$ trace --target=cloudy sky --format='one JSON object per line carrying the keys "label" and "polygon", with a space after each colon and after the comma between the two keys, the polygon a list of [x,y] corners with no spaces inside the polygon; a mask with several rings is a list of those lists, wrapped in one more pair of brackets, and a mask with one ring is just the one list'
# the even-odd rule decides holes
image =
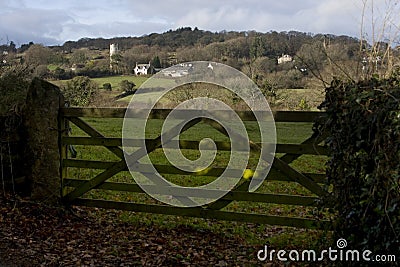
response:
{"label": "cloudy sky", "polygon": [[[359,37],[363,2],[368,0],[213,0],[107,0],[70,0],[66,1],[48,0],[38,0],[34,1],[22,0],[0,0],[0,45],[12,40],[18,45],[31,41],[48,45],[62,44],[68,40],[77,40],[84,37],[100,37],[109,38],[119,36],[139,36],[156,32],[160,33],[183,26],[197,27],[203,30],[217,31],[226,30],[252,30],[267,32],[272,30],[281,31],[287,31],[294,30],[304,32],[341,34]],[[375,14],[384,13],[388,0],[375,0]]]}

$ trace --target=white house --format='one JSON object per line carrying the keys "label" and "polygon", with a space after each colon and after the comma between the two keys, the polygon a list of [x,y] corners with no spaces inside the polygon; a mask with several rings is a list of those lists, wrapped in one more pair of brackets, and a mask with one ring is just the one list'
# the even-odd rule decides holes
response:
{"label": "white house", "polygon": [[151,67],[150,62],[147,64],[137,64],[136,62],[136,65],[134,69],[135,76],[136,75],[145,75],[150,74],[150,71],[149,71]]}
{"label": "white house", "polygon": [[[3,51],[2,55],[5,57],[6,56],[9,54],[8,51]],[[3,64],[7,64],[7,60],[4,58],[2,61]]]}
{"label": "white house", "polygon": [[293,60],[292,56],[286,54],[282,54],[282,56],[278,58],[278,64],[281,64],[293,61]]}

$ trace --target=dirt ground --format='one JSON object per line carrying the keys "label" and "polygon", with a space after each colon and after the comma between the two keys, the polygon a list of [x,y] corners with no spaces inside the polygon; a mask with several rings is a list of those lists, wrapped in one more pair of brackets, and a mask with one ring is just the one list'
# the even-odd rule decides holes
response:
{"label": "dirt ground", "polygon": [[68,210],[44,205],[22,200],[12,200],[0,198],[0,266],[258,266],[255,247],[247,244],[242,240],[203,230],[182,226],[170,229],[153,226],[127,223],[122,222],[117,219],[113,211],[108,212],[99,219],[95,209],[73,207]]}

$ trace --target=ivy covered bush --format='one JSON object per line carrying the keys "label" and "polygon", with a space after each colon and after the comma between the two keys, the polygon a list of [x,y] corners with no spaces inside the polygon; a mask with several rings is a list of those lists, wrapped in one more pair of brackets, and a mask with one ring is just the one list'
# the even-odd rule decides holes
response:
{"label": "ivy covered bush", "polygon": [[[25,166],[26,160],[24,157],[25,153],[25,145],[24,112],[26,105],[26,100],[29,86],[31,82],[30,71],[27,66],[18,65],[13,67],[3,66],[0,67],[0,171],[1,187],[0,191],[2,195],[7,195],[6,192],[13,193],[19,193],[28,194],[30,189],[29,181],[25,180],[26,170]],[[4,193],[2,189],[6,189]]]}
{"label": "ivy covered bush", "polygon": [[337,238],[345,238],[348,242],[348,249],[369,250],[376,254],[396,255],[398,263],[400,254],[400,93],[400,74],[387,79],[372,78],[368,80],[356,82],[346,82],[335,79],[326,91],[326,99],[321,106],[328,114],[328,120],[319,126],[319,131],[328,130],[329,137],[326,141],[331,151],[331,157],[327,167],[328,180],[334,185],[333,192],[329,199],[333,204],[338,214],[334,223],[335,227],[335,234]]}
{"label": "ivy covered bush", "polygon": [[31,77],[29,77],[29,70],[23,66],[17,66],[15,67],[0,67],[0,116],[10,116],[17,115],[23,108],[25,104],[28,88],[31,81]]}

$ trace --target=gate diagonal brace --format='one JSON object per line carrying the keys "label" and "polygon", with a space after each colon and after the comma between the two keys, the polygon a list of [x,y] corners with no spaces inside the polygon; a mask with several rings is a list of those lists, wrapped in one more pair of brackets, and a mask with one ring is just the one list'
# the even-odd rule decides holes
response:
{"label": "gate diagonal brace", "polygon": [[[106,137],[94,128],[81,119],[76,117],[67,118],[72,122],[91,137],[99,137],[104,138]],[[104,146],[114,154],[121,159],[124,159],[124,154],[121,148],[117,147]]]}
{"label": "gate diagonal brace", "polygon": [[[313,144],[315,150],[315,146],[322,142],[328,135],[325,133],[321,134],[317,133],[313,133],[313,135],[301,143],[302,144]],[[302,155],[300,154],[293,154],[287,153],[280,157],[280,159],[288,164],[292,163],[292,162],[297,159]]]}
{"label": "gate diagonal brace", "polygon": [[[302,185],[313,193],[317,194],[319,196],[323,196],[328,193],[322,189],[319,185],[310,178],[299,172],[293,168],[287,163],[280,158],[274,157],[274,162],[273,160],[272,166],[283,172],[285,174],[291,179],[295,182],[297,182]],[[220,132],[229,137],[227,131],[218,123],[209,119],[202,119],[207,123]],[[261,151],[261,146],[255,143],[250,140],[250,147],[252,151]],[[309,142],[317,137],[312,137],[308,140],[305,141]],[[237,133],[240,138],[244,139],[246,138]],[[263,160],[270,164],[267,160],[263,158]]]}
{"label": "gate diagonal brace", "polygon": [[[85,182],[81,187],[76,188],[64,197],[65,202],[70,202],[86,193],[101,184],[114,175],[121,171],[126,169],[127,165],[124,159],[120,161],[115,163],[103,172],[99,174],[90,180]],[[184,122],[176,126],[176,127],[152,140],[148,146],[140,148],[140,149],[127,156],[131,162],[136,163],[138,162],[138,160],[147,154],[152,152],[156,149],[161,146],[161,142],[162,138],[165,140],[170,140],[177,135],[171,134],[177,126],[182,129],[179,134],[187,130],[197,124],[202,120],[200,119],[195,119],[187,123]],[[187,198],[186,200],[186,204],[190,203],[191,200]],[[77,123],[83,122],[81,119],[72,121],[80,121]],[[84,121],[85,126],[87,124]],[[177,199],[181,201],[183,199]]]}

